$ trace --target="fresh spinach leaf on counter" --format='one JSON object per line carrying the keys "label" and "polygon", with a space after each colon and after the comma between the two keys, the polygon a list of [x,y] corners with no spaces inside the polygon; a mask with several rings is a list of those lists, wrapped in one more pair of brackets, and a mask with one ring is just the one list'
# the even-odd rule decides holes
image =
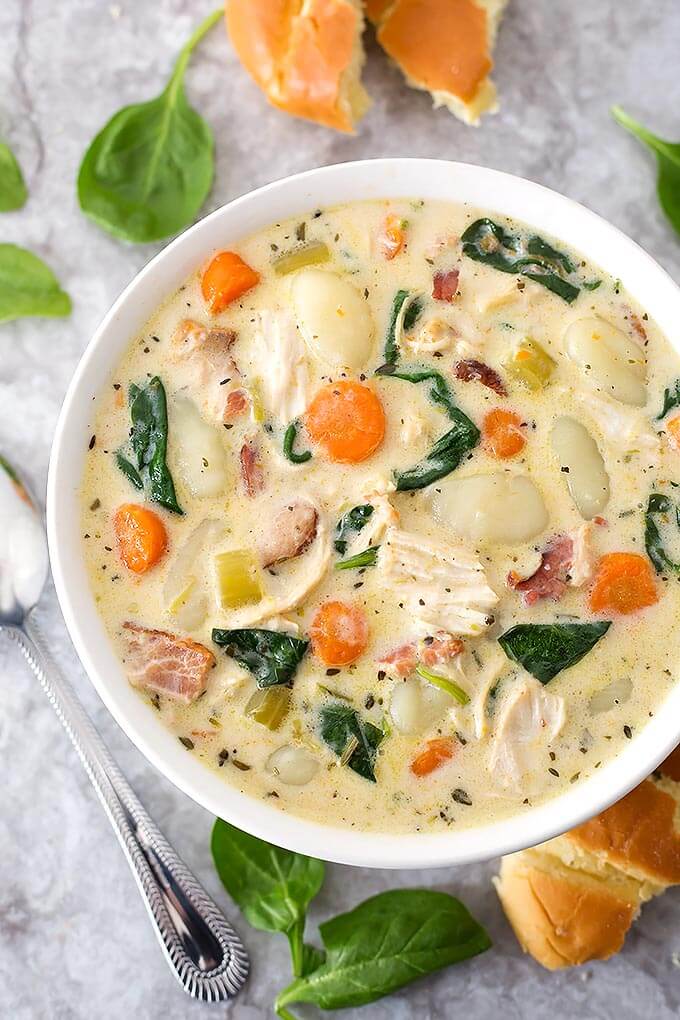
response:
{"label": "fresh spinach leaf on counter", "polygon": [[441,374],[433,370],[410,367],[398,369],[394,365],[386,364],[377,369],[377,375],[404,380],[412,383],[429,382],[428,397],[433,403],[441,405],[454,426],[437,441],[424,459],[406,471],[394,473],[397,491],[409,491],[423,488],[447,475],[458,467],[462,460],[479,442],[480,434],[479,429],[457,405],[447,382]]}
{"label": "fresh spinach leaf on counter", "polygon": [[578,663],[595,645],[611,626],[611,620],[595,623],[543,624],[520,624],[511,628],[499,637],[498,641],[508,658],[519,663],[541,683],[546,684],[560,672]]}
{"label": "fresh spinach leaf on counter", "polygon": [[676,573],[680,573],[680,563],[675,563],[666,552],[659,528],[655,519],[657,515],[663,515],[667,520],[673,519],[676,526],[680,529],[680,509],[668,496],[658,493],[650,493],[645,516],[645,545],[647,553],[657,573],[662,574],[670,570]]}
{"label": "fresh spinach leaf on counter", "polygon": [[[472,223],[462,234],[463,254],[473,260],[490,266],[501,272],[523,276],[538,283],[570,303],[578,297],[580,286],[573,281],[576,267],[567,255],[555,248],[539,236],[534,235],[526,241],[511,233],[489,218],[481,218]],[[571,275],[572,280],[565,279]]]}
{"label": "fresh spinach leaf on counter", "polygon": [[401,312],[405,302],[410,301],[403,315],[403,328],[407,330],[414,326],[422,310],[422,301],[417,297],[411,295],[409,291],[401,289],[395,294],[391,310],[384,350],[384,359],[386,364],[396,364],[400,354],[400,350],[397,337],[397,329]]}
{"label": "fresh spinach leaf on counter", "polygon": [[137,489],[145,488],[150,499],[172,512],[182,515],[183,511],[178,504],[173,479],[167,464],[168,425],[166,393],[160,377],[154,376],[143,389],[133,384],[129,387],[129,402],[132,425],[130,442],[135,461],[134,465],[120,450],[115,454],[116,464]]}
{"label": "fresh spinach leaf on counter", "polygon": [[680,406],[680,379],[677,379],[672,387],[668,387],[664,389],[663,405],[661,411],[656,417],[657,421],[661,420],[673,409]]}
{"label": "fresh spinach leaf on counter", "polygon": [[612,107],[612,114],[618,123],[642,142],[656,155],[658,169],[657,184],[657,193],[660,204],[669,221],[677,233],[680,234],[680,143],[671,143],[653,134],[619,107]]}
{"label": "fresh spinach leaf on counter", "polygon": [[12,151],[6,143],[0,142],[0,212],[14,211],[22,207],[26,202],[28,194],[22,173],[18,163]]}
{"label": "fresh spinach leaf on counter", "polygon": [[52,272],[41,259],[29,251],[13,244],[3,243],[0,246],[0,323],[24,317],[61,317],[69,315],[72,307],[70,298],[61,288],[58,281]]}
{"label": "fresh spinach leaf on counter", "polygon": [[284,455],[291,463],[298,464],[304,463],[311,459],[312,455],[311,451],[307,450],[300,452],[295,452],[294,447],[297,438],[298,422],[294,421],[288,426],[284,435],[283,446],[283,451]]}
{"label": "fresh spinach leaf on counter", "polygon": [[181,51],[167,86],[156,99],[120,109],[92,141],[83,159],[78,176],[78,198],[82,210],[109,233],[128,241],[142,243],[156,241],[180,231],[195,219],[211,187],[214,172],[213,135],[208,125],[188,103],[184,88],[184,75],[192,51],[207,32],[224,15],[221,7],[203,21]]}
{"label": "fresh spinach leaf on counter", "polygon": [[343,763],[359,775],[372,782],[376,782],[374,769],[377,749],[384,736],[383,731],[365,720],[352,708],[338,702],[322,707],[320,715],[320,729],[322,740],[342,759],[348,757]]}
{"label": "fresh spinach leaf on counter", "polygon": [[363,568],[376,565],[377,560],[377,556],[380,546],[371,546],[349,558],[345,560],[341,560],[335,564],[335,570],[341,570]]}
{"label": "fresh spinach leaf on counter", "polygon": [[368,503],[354,507],[340,518],[336,526],[334,545],[335,550],[343,556],[346,551],[351,537],[361,531],[374,512],[374,507]]}
{"label": "fresh spinach leaf on counter", "polygon": [[252,926],[260,930],[283,933],[288,937],[295,975],[301,977],[317,968],[324,961],[321,951],[303,943],[307,907],[320,889],[324,878],[324,866],[321,861],[288,851],[242,832],[224,821],[217,819],[212,832],[211,849],[217,872],[227,891]]}
{"label": "fresh spinach leaf on counter", "polygon": [[265,688],[277,685],[287,685],[291,686],[297,669],[307,650],[309,642],[282,632],[263,629],[239,629],[227,630],[214,628],[212,632],[212,639],[214,643],[224,648],[226,653],[251,672],[259,688]]}
{"label": "fresh spinach leaf on counter", "polygon": [[365,1005],[391,993],[420,977],[472,957],[488,949],[491,943],[487,933],[472,917],[460,901],[445,893],[428,889],[400,889],[377,894],[350,911],[320,925],[320,932],[326,951],[326,962],[305,977],[296,980],[277,997],[276,1006],[278,1014],[287,1020],[292,1016],[286,1009],[288,1005],[299,1002],[312,1003],[325,1010]]}

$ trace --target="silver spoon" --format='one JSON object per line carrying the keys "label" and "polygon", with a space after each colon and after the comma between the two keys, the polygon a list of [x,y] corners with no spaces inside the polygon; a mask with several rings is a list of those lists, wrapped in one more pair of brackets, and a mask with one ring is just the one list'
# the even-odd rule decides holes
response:
{"label": "silver spoon", "polygon": [[0,632],[16,641],[65,728],[107,814],[130,865],[169,966],[187,993],[204,1002],[222,1001],[235,996],[247,979],[249,960],[240,939],[214,903],[158,829],[123,776],[71,687],[54,663],[34,619],[34,612],[47,577],[49,567],[45,532],[41,514],[17,472],[0,455]]}

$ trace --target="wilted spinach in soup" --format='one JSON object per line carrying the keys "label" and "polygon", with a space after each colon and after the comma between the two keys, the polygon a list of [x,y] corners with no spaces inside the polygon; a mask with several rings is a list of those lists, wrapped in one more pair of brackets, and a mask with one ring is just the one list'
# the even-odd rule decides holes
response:
{"label": "wilted spinach in soup", "polygon": [[185,748],[234,786],[290,812],[332,824],[382,831],[440,830],[516,813],[586,777],[619,752],[657,710],[673,682],[680,643],[680,469],[680,362],[668,342],[617,281],[533,228],[451,203],[394,201],[349,204],[278,224],[213,256],[168,300],[134,341],[96,404],[82,494],[83,543],[96,600],[129,680]]}

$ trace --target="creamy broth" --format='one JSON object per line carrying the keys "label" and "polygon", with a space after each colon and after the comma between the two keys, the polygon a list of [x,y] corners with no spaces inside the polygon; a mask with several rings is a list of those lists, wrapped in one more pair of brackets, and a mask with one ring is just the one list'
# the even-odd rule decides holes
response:
{"label": "creamy broth", "polygon": [[[655,712],[673,682],[680,643],[680,593],[674,571],[655,571],[645,550],[645,511],[650,492],[672,496],[678,456],[667,416],[657,421],[665,392],[680,374],[677,353],[619,283],[572,251],[555,275],[578,289],[573,301],[523,274],[502,271],[463,252],[462,234],[486,214],[525,244],[535,230],[474,209],[439,202],[393,201],[350,204],[283,222],[237,244],[238,253],[261,277],[257,284],[215,316],[207,311],[198,270],[145,325],[93,406],[92,435],[82,486],[83,546],[96,603],[128,676],[140,670],[131,660],[129,623],[198,642],[216,656],[202,693],[189,703],[141,684],[139,694],[149,705],[149,727],[159,718],[193,754],[237,789],[295,814],[335,825],[375,831],[440,831],[508,816],[564,791],[614,757]],[[266,629],[308,639],[318,610],[330,601],[350,604],[365,624],[365,648],[349,665],[328,665],[313,639],[293,675],[286,713],[274,731],[245,712],[257,688],[254,675],[213,639],[213,629]],[[305,428],[304,413],[322,387],[350,379],[371,390],[384,409],[385,434],[374,453],[357,463],[335,462]],[[143,387],[158,375],[168,396],[168,464],[183,516],[166,511],[133,487],[116,462],[117,450],[131,459],[129,385]],[[482,432],[450,473],[414,491],[395,491],[394,478],[416,466],[456,421],[431,395],[432,379],[415,382],[380,373],[395,292],[408,291],[397,330],[397,373],[413,366],[441,373],[457,406]],[[511,658],[498,639],[517,624],[593,624],[612,621],[580,659],[548,680]],[[167,532],[167,548],[152,568],[137,575],[122,562],[113,514],[130,502],[157,512]],[[300,554],[268,567],[254,566],[282,508],[299,503],[314,509],[316,533]],[[234,331],[233,368],[222,380],[179,340],[183,320]],[[231,609],[220,606],[216,556],[242,550],[265,597]],[[324,739],[319,715],[335,705],[355,711],[364,726],[375,783],[355,769],[363,749],[349,737],[343,750]],[[605,565],[621,568],[607,553],[639,554],[623,565],[642,572],[627,583],[650,604],[629,612],[612,611]],[[328,261],[280,276],[273,260],[318,240],[328,246]],[[351,533],[344,554],[333,545],[339,519],[356,506],[374,506],[363,529]],[[251,443],[261,468],[262,491],[246,494],[240,453]],[[353,296],[320,309],[317,297],[329,283],[323,272],[351,286]],[[305,463],[292,463],[282,454],[286,428],[300,419],[293,450],[313,453]],[[336,570],[338,561],[377,545],[374,565]],[[223,402],[236,390],[245,395],[245,411],[223,420]],[[668,557],[676,559],[666,511],[655,516]],[[481,256],[500,250],[497,237],[482,230]],[[281,366],[291,350],[304,356],[288,376]],[[497,408],[515,414],[517,419],[487,418]],[[501,423],[500,447],[494,445],[493,421]]]}

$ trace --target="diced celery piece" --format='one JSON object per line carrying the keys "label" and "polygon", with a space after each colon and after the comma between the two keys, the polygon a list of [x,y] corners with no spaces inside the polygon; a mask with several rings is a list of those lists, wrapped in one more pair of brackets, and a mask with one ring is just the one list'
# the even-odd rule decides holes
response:
{"label": "diced celery piece", "polygon": [[305,267],[322,263],[328,261],[330,257],[330,253],[326,243],[319,241],[312,241],[300,247],[296,248],[277,257],[272,263],[276,274],[285,275]]}
{"label": "diced celery piece", "polygon": [[168,607],[169,612],[175,615],[185,606],[195,587],[196,583],[195,577],[188,578],[185,586],[174,598],[170,603]]}
{"label": "diced celery piece", "polygon": [[277,730],[290,709],[291,691],[289,687],[279,685],[262,690],[258,689],[253,694],[246,705],[245,710],[246,715],[273,731]]}
{"label": "diced celery piece", "polygon": [[251,408],[251,415],[253,422],[260,424],[265,421],[265,409],[261,398],[259,380],[255,378],[251,383],[249,389]]}
{"label": "diced celery piece", "polygon": [[263,593],[260,568],[255,556],[251,550],[232,550],[217,554],[214,559],[220,605],[224,609],[234,609],[260,600]]}
{"label": "diced celery piece", "polygon": [[514,379],[533,391],[538,391],[544,388],[549,382],[556,363],[539,343],[528,338],[524,338],[518,345],[505,365],[506,372]]}

